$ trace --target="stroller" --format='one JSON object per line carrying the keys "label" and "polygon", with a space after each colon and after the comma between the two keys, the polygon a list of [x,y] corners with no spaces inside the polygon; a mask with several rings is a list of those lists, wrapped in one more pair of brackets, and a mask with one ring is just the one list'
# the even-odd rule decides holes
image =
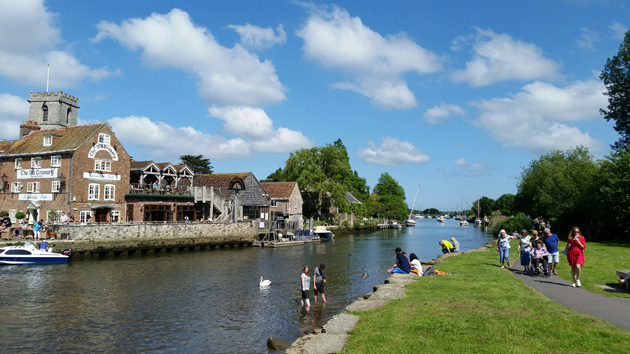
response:
{"label": "stroller", "polygon": [[548,263],[548,253],[545,247],[540,247],[532,248],[531,255],[531,264],[529,272],[529,276],[539,276],[550,277],[550,271]]}

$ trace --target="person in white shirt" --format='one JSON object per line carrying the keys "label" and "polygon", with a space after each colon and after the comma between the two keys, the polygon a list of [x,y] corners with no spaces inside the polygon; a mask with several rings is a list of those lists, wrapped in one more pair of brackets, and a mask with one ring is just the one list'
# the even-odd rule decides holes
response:
{"label": "person in white shirt", "polygon": [[411,253],[409,259],[410,259],[411,269],[412,267],[411,272],[418,274],[418,276],[422,276],[423,274],[423,270],[420,262],[415,254],[416,253]]}

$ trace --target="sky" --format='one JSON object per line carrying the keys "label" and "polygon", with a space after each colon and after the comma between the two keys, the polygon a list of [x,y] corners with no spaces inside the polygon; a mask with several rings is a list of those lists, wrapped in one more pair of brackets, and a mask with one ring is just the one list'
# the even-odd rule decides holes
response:
{"label": "sky", "polygon": [[615,56],[630,25],[630,2],[624,0],[430,1],[423,0],[307,2],[284,0],[269,1],[65,0],[0,0],[0,139],[16,140],[21,122],[27,120],[29,92],[60,91],[79,98],[79,124],[107,122],[135,160],[179,163],[179,155],[190,154],[210,158],[215,173],[253,172],[260,181],[285,164],[291,153],[303,148],[322,147],[341,139],[348,151],[351,166],[373,189],[382,173],[387,172],[404,188],[410,207],[419,188],[415,209],[462,210],[484,195],[495,200],[505,193],[515,194],[523,168],[547,152],[585,146],[597,159],[606,156],[618,135],[598,111],[608,104],[599,77],[607,58]]}

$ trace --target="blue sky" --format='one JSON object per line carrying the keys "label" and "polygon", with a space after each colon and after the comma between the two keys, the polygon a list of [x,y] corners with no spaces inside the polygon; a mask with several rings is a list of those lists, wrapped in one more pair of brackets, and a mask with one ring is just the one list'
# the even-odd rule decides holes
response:
{"label": "blue sky", "polygon": [[201,154],[211,159],[215,173],[252,171],[261,180],[283,165],[291,152],[340,140],[346,145],[352,166],[373,188],[382,172],[388,172],[405,188],[409,205],[420,186],[416,208],[460,209],[483,195],[495,199],[506,193],[515,193],[522,168],[550,150],[586,145],[595,156],[604,157],[617,137],[612,122],[606,122],[598,112],[607,104],[598,75],[608,58],[616,54],[625,32],[630,28],[630,2],[619,0],[509,1],[347,1],[325,2],[266,1],[144,1],[0,0],[0,139],[16,139],[20,122],[27,119],[29,91],[45,91],[47,67],[50,63],[49,91],[62,91],[79,98],[79,123],[108,122],[135,160],[177,161],[181,154]]}

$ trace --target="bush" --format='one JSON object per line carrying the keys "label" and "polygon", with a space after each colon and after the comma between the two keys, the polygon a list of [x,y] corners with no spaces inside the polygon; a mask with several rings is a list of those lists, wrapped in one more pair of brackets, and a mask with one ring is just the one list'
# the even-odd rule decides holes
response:
{"label": "bush", "polygon": [[26,216],[27,215],[23,212],[21,211],[17,211],[19,212],[16,212],[14,216],[15,216],[16,220],[21,220],[25,218]]}
{"label": "bush", "polygon": [[3,211],[0,211],[0,217],[8,216],[9,214],[9,212],[5,210],[1,210]]}
{"label": "bush", "polygon": [[531,224],[531,220],[523,213],[518,213],[517,215],[509,217],[494,224],[491,231],[493,234],[498,235],[499,230],[504,229],[508,234],[508,235],[515,231],[519,232],[523,229],[530,229]]}

